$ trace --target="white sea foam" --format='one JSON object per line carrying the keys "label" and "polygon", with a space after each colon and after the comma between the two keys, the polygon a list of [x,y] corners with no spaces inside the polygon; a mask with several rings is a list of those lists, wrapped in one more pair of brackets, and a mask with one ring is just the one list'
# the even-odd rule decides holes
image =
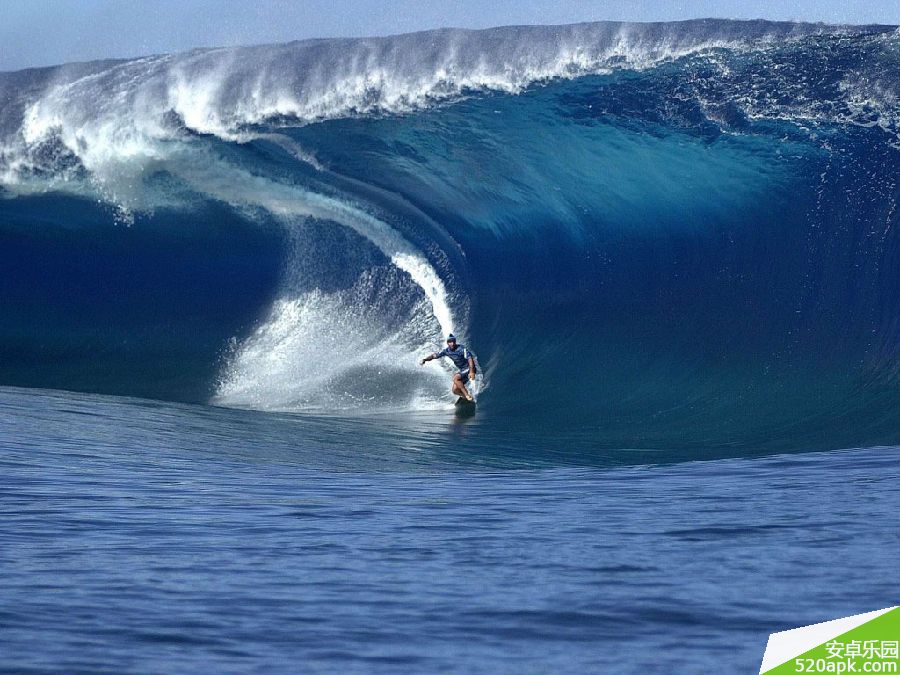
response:
{"label": "white sea foam", "polygon": [[420,303],[396,325],[386,321],[383,314],[385,297],[373,303],[372,284],[378,283],[378,271],[369,271],[361,276],[353,288],[331,293],[315,290],[293,296],[288,292],[275,302],[267,318],[249,339],[239,347],[224,371],[214,402],[223,405],[269,410],[300,410],[369,412],[384,408],[395,410],[431,408],[440,405],[448,387],[446,374],[440,368],[419,368],[416,360],[434,344],[434,329],[425,319],[428,315],[427,303]]}
{"label": "white sea foam", "polygon": [[[284,223],[296,241],[280,292],[267,318],[227,362],[215,400],[218,404],[277,410],[315,409],[334,410],[413,407],[415,401],[438,401],[446,388],[437,386],[438,368],[418,369],[415,362],[455,328],[450,297],[444,281],[426,257],[393,228],[357,205],[280,183],[213,161],[182,165],[177,176],[192,189],[238,208],[261,208]],[[308,218],[335,223],[350,229],[379,250],[402,275],[391,276],[390,270],[364,269],[352,287],[331,292],[305,290],[302,257],[308,254],[302,224]]]}

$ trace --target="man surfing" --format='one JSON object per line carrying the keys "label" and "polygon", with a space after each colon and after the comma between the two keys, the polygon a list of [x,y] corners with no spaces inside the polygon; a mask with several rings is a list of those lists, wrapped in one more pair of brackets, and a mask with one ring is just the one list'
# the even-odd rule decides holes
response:
{"label": "man surfing", "polygon": [[441,351],[430,355],[420,360],[420,365],[432,360],[449,357],[460,371],[453,376],[453,383],[452,392],[470,402],[474,402],[474,398],[465,386],[475,375],[477,371],[475,356],[463,344],[458,344],[454,335],[450,334],[447,339],[447,347]]}

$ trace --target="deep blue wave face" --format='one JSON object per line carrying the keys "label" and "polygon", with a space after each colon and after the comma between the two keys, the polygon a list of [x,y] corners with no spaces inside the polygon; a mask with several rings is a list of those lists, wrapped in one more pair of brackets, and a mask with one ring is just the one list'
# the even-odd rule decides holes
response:
{"label": "deep blue wave face", "polygon": [[701,22],[435,33],[425,40],[319,42],[163,58],[2,76],[0,90],[13,93],[2,117],[6,140],[0,161],[7,198],[0,201],[0,312],[0,383],[140,395],[253,408],[336,414],[429,410],[447,406],[447,372],[415,366],[450,329],[463,334],[484,369],[479,418],[519,432],[564,428],[595,448],[719,448],[724,452],[897,443],[900,259],[898,244],[900,41],[891,29],[835,29],[788,24]]}
{"label": "deep blue wave face", "polygon": [[214,394],[219,355],[227,348],[229,337],[246,334],[271,300],[280,276],[285,240],[280,230],[252,225],[212,203],[194,209],[187,224],[183,213],[162,213],[138,217],[131,228],[116,222],[110,208],[82,199],[59,195],[23,197],[3,203],[4,224],[0,233],[0,262],[4,320],[0,326],[0,356],[4,381],[30,386],[75,389],[190,401],[205,400]]}

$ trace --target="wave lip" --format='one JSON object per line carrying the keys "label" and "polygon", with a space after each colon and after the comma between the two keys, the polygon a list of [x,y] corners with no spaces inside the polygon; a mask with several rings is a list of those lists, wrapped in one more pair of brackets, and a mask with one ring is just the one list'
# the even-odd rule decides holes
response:
{"label": "wave lip", "polygon": [[640,69],[711,48],[757,48],[818,34],[836,35],[889,29],[838,27],[816,24],[698,20],[672,23],[632,23],[606,22],[556,26],[521,26],[476,30],[445,29],[381,38],[309,40],[278,45],[202,50],[122,61],[81,64],[0,75],[0,97],[7,101],[0,113],[0,182],[10,185],[36,174],[49,173],[72,177],[61,169],[79,167],[98,175],[111,162],[121,165],[137,162],[141,170],[168,152],[167,144],[202,133],[237,141],[253,139],[256,124],[287,123],[296,124],[361,114],[409,112],[480,89],[516,93],[534,82],[625,68]]}

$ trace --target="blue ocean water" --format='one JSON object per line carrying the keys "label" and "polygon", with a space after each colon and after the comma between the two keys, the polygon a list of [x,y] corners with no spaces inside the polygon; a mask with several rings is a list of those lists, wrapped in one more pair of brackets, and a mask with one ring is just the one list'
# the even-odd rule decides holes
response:
{"label": "blue ocean water", "polygon": [[0,393],[0,431],[3,435],[1,655],[4,672],[122,673],[463,672],[755,672],[769,633],[883,606],[897,598],[900,563],[900,448],[877,448],[613,468],[545,466],[525,469],[468,449],[462,438],[398,448],[396,427],[376,420],[319,420],[105,396],[4,388]]}
{"label": "blue ocean water", "polygon": [[[757,668],[769,632],[898,603],[897,453],[900,446],[900,34],[896,27],[701,20],[675,23],[514,27],[218,49],[0,73],[0,354],[0,561],[0,668],[10,672],[685,672]],[[448,364],[417,362],[454,331],[480,358],[477,412],[454,409]]]}

